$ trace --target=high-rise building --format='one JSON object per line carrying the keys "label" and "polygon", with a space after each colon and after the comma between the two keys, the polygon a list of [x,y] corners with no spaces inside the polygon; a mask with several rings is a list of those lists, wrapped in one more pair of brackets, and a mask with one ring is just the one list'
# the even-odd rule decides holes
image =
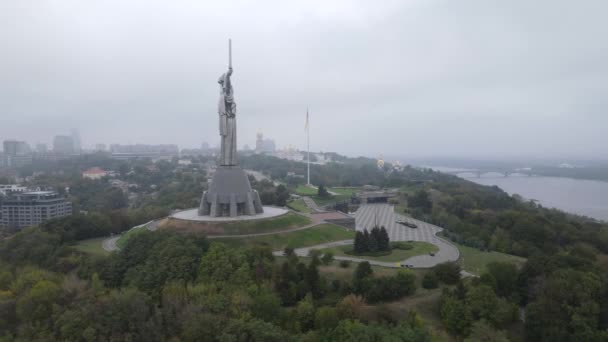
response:
{"label": "high-rise building", "polygon": [[38,143],[36,146],[36,152],[40,154],[46,154],[48,152],[48,148],[46,144],[42,143]]}
{"label": "high-rise building", "polygon": [[12,140],[5,140],[3,143],[4,153],[10,155],[26,154],[31,152],[29,146],[26,142],[22,141]]}
{"label": "high-rise building", "polygon": [[47,220],[72,215],[72,207],[71,203],[54,191],[30,191],[32,192],[13,193],[0,199],[0,226],[12,228],[21,229],[31,226],[37,225]]}
{"label": "high-rise building", "polygon": [[264,139],[263,133],[259,130],[256,137],[256,146],[255,151],[258,153],[274,153],[276,149],[276,146],[274,140],[270,139]]}
{"label": "high-rise building", "polygon": [[71,132],[71,136],[73,144],[73,150],[75,154],[80,154],[81,152],[81,142],[80,135],[78,129],[72,129]]}
{"label": "high-rise building", "polygon": [[74,142],[71,136],[62,135],[58,135],[54,137],[53,146],[53,151],[55,154],[66,155],[71,155],[75,153],[74,148]]}
{"label": "high-rise building", "polygon": [[31,150],[29,146],[26,142],[22,141],[12,140],[5,140],[3,143],[4,152],[3,161],[4,166],[13,168],[31,164],[32,162],[32,157]]}

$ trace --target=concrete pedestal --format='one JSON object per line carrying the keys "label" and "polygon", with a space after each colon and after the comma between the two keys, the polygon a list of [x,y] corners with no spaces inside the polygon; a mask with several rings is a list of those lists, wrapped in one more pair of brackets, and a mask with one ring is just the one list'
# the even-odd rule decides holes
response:
{"label": "concrete pedestal", "polygon": [[198,212],[200,216],[223,217],[235,217],[245,215],[254,215],[263,213],[263,209],[258,192],[252,189],[248,177],[244,170],[237,166],[220,166],[217,169],[210,185],[209,190],[203,193],[200,205]]}

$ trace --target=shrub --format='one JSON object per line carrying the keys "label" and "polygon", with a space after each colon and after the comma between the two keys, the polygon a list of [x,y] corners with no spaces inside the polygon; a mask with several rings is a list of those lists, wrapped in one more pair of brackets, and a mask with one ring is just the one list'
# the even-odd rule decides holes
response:
{"label": "shrub", "polygon": [[342,268],[349,268],[351,263],[349,260],[342,260],[339,262],[339,266]]}
{"label": "shrub", "polygon": [[394,249],[406,250],[410,250],[414,248],[413,244],[407,242],[403,242],[402,241],[398,242],[393,242],[390,246]]}
{"label": "shrub", "polygon": [[321,260],[324,265],[328,265],[334,260],[334,256],[333,253],[329,252],[325,253],[321,259]]}
{"label": "shrub", "polygon": [[446,284],[456,284],[460,279],[460,272],[461,270],[460,265],[454,262],[446,262],[436,265],[433,269],[433,271],[437,277],[439,281],[440,281]]}
{"label": "shrub", "polygon": [[438,287],[439,281],[439,280],[437,276],[434,272],[427,272],[423,278],[422,283],[422,287],[426,289],[434,289]]}

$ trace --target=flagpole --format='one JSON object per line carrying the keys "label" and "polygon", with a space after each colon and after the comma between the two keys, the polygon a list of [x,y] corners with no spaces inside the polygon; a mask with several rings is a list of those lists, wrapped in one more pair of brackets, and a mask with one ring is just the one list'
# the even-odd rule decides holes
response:
{"label": "flagpole", "polygon": [[307,181],[308,185],[311,185],[310,180],[310,137],[309,133],[310,129],[309,122],[309,111],[307,107]]}

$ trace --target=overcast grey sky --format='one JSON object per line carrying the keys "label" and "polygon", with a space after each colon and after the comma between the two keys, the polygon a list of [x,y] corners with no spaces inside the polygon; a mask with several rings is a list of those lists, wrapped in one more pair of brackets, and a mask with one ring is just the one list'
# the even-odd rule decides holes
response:
{"label": "overcast grey sky", "polygon": [[79,128],[85,147],[100,143],[175,143],[183,147],[198,147],[203,140],[217,145],[217,78],[227,69],[227,38],[233,38],[234,85],[238,111],[239,145],[254,144],[257,129],[275,140],[280,148],[289,144],[305,147],[304,125],[306,106],[311,107],[311,149],[358,155],[449,156],[491,157],[526,156],[608,157],[608,84],[608,1],[489,1],[419,0],[403,1],[198,1],[108,0],[100,1],[0,0],[0,139],[13,138],[49,143],[55,134],[67,134],[72,127]]}

